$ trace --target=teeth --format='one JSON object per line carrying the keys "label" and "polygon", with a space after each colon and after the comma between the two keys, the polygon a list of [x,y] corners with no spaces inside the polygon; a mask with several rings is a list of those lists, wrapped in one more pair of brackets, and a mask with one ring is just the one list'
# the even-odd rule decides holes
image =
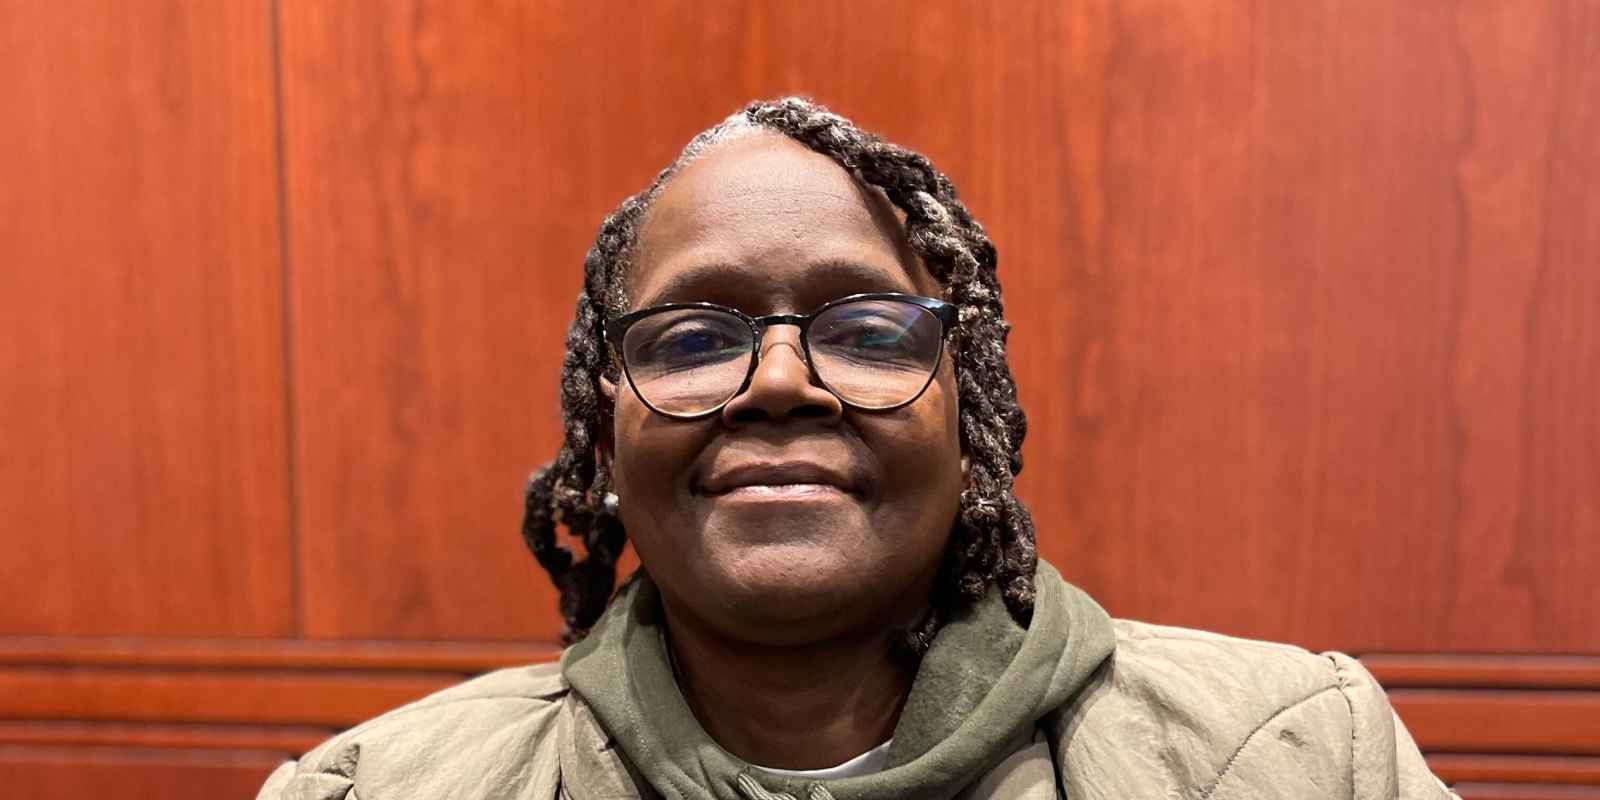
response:
{"label": "teeth", "polygon": [[734,491],[738,491],[768,495],[807,493],[811,492],[833,490],[832,486],[826,484],[806,483],[798,483],[796,484],[782,484],[748,485],[739,487]]}

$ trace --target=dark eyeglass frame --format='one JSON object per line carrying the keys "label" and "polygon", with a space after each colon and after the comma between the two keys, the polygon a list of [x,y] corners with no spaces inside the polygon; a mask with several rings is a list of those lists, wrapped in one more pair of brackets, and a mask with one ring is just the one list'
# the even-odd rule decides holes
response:
{"label": "dark eyeglass frame", "polygon": [[[819,385],[834,395],[845,406],[864,412],[877,413],[892,411],[915,402],[931,384],[941,363],[946,346],[958,320],[958,306],[939,299],[903,293],[878,292],[848,295],[828,302],[807,314],[778,314],[752,317],[736,308],[708,302],[671,303],[644,308],[605,322],[604,332],[614,362],[619,364],[634,395],[651,411],[673,419],[688,420],[702,418],[719,412],[732,400],[747,390],[761,360],[761,341],[767,328],[774,325],[797,325],[800,329],[800,340],[809,376]],[[848,401],[827,385],[816,371],[809,343],[809,327],[816,317],[839,305],[872,300],[898,301],[917,306],[933,314],[941,325],[939,349],[926,381],[916,393],[903,402],[884,407],[862,406]],[[624,343],[627,331],[639,321],[660,313],[686,309],[706,309],[728,313],[742,320],[749,326],[752,336],[752,347],[749,367],[738,388],[714,408],[691,414],[678,414],[659,409],[644,397],[629,375]]]}

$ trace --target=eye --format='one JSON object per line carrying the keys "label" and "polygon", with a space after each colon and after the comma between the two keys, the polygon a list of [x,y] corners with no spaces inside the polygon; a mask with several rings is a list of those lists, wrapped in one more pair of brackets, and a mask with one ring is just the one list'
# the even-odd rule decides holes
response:
{"label": "eye", "polygon": [[700,329],[685,329],[669,331],[658,340],[655,350],[668,357],[691,358],[728,349],[736,345],[724,332],[716,329],[704,328]]}
{"label": "eye", "polygon": [[667,372],[694,368],[702,365],[723,363],[746,356],[751,348],[751,338],[748,327],[740,319],[715,311],[692,309],[662,313],[643,320],[629,331],[627,338],[628,358],[633,365]]}
{"label": "eye", "polygon": [[900,310],[869,306],[862,308],[849,308],[828,317],[823,324],[814,329],[816,342],[827,347],[840,348],[865,354],[897,353],[916,348],[921,337],[914,309],[908,312],[888,313]]}
{"label": "eye", "polygon": [[850,320],[831,329],[826,337],[828,345],[869,352],[899,349],[903,346],[903,340],[907,333],[904,329],[868,320]]}

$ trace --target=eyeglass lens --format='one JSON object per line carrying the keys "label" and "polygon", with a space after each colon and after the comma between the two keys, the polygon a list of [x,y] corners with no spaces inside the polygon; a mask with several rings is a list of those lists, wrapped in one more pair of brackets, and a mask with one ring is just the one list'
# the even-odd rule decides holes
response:
{"label": "eyeglass lens", "polygon": [[[943,328],[935,315],[917,305],[891,300],[864,300],[832,306],[813,319],[807,334],[812,367],[823,384],[848,404],[867,409],[889,408],[910,400],[925,388],[939,359]],[[717,408],[739,391],[750,368],[756,345],[749,325],[738,316],[714,309],[690,308],[665,311],[640,320],[629,328],[623,340],[623,356],[631,382],[644,400],[660,412],[677,415],[693,415]]]}

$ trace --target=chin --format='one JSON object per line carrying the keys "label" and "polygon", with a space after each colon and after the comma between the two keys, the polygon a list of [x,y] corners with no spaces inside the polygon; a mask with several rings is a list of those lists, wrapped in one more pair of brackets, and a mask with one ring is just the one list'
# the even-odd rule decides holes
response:
{"label": "chin", "polygon": [[864,628],[877,628],[898,602],[879,587],[868,586],[863,576],[893,572],[825,544],[784,542],[740,547],[736,558],[712,562],[724,565],[706,578],[708,586],[716,586],[727,621],[753,640],[772,645],[790,644],[841,635]]}
{"label": "chin", "polygon": [[678,604],[723,635],[754,644],[781,647],[852,636],[877,635],[886,628],[908,623],[924,610],[932,577],[943,551],[944,537],[923,541],[907,533],[902,521],[874,519],[864,508],[843,504],[834,507],[795,505],[778,512],[752,504],[731,503],[714,506],[682,520],[654,520],[636,533],[635,544],[650,575]]}

